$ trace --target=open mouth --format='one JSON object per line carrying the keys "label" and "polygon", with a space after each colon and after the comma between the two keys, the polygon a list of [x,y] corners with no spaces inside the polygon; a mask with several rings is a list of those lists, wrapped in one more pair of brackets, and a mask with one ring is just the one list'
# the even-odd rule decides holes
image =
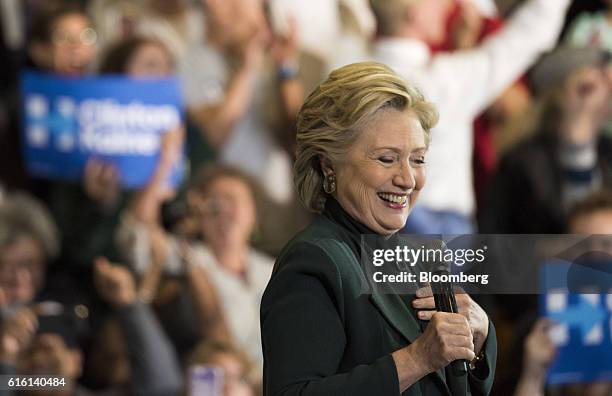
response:
{"label": "open mouth", "polygon": [[387,203],[392,207],[396,208],[399,207],[403,208],[407,206],[408,200],[408,195],[402,194],[403,195],[398,194],[388,193],[377,193],[378,197]]}

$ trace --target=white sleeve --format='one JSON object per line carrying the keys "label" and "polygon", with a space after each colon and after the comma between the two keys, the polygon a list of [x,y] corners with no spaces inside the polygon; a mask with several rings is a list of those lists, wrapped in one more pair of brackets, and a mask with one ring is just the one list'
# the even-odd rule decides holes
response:
{"label": "white sleeve", "polygon": [[530,67],[542,53],[554,47],[562,27],[565,16],[570,0],[530,0],[516,11],[502,30],[488,39],[481,45],[473,49],[435,56],[428,70],[424,83],[429,89],[425,92],[432,92],[432,98],[445,102],[439,107],[450,108],[460,107],[476,116],[508,86]]}

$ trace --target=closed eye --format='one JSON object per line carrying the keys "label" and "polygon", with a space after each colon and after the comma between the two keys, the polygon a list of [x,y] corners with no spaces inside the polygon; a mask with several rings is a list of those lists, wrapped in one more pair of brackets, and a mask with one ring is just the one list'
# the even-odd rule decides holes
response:
{"label": "closed eye", "polygon": [[395,158],[391,157],[379,157],[379,161],[385,164],[392,164],[394,162]]}

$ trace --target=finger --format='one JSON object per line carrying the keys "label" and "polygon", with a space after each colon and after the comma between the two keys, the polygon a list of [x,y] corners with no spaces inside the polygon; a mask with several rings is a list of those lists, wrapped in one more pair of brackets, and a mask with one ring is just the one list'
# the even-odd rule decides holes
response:
{"label": "finger", "polygon": [[432,310],[421,310],[423,311],[419,311],[417,315],[420,320],[427,320],[425,321],[431,320],[431,319],[435,313],[439,312],[438,311]]}
{"label": "finger", "polygon": [[467,360],[468,362],[474,360],[475,356],[476,356],[473,350],[473,347],[472,349],[465,347],[460,347],[456,348],[457,353],[456,358],[455,360],[464,359],[462,360]]}
{"label": "finger", "polygon": [[[467,320],[465,317],[459,314],[450,313],[444,313],[436,312],[433,316],[436,320],[436,327],[439,332],[451,334],[464,335],[471,335],[472,333],[471,329]],[[446,316],[439,316],[444,315]]]}
{"label": "finger", "polygon": [[464,335],[458,335],[452,334],[454,335],[449,335],[444,338],[445,344],[454,347],[458,347],[467,348],[473,351],[474,347],[472,337]]}
{"label": "finger", "polygon": [[412,301],[413,308],[414,307],[418,309],[431,309],[436,308],[435,301],[434,297],[423,297],[421,298],[417,298]]}
{"label": "finger", "polygon": [[104,257],[98,257],[94,259],[94,268],[96,276],[104,276],[108,271],[109,266],[110,264],[108,260]]}
{"label": "finger", "polygon": [[433,295],[430,285],[423,287],[422,287],[417,290],[416,295],[418,298],[434,296]]}
{"label": "finger", "polygon": [[438,316],[440,321],[443,322],[451,324],[463,324],[467,325],[467,319],[463,315],[456,313],[441,312],[437,312],[434,316]]}

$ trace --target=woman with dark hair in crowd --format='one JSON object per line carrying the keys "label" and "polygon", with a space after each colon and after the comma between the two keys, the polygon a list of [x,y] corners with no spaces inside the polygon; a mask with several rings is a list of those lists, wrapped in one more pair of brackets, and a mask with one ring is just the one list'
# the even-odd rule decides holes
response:
{"label": "woman with dark hair in crowd", "polygon": [[169,75],[173,72],[175,66],[173,57],[164,44],[157,39],[140,36],[135,36],[117,43],[106,51],[105,55],[99,69],[100,74],[125,74],[136,77],[165,77]]}

